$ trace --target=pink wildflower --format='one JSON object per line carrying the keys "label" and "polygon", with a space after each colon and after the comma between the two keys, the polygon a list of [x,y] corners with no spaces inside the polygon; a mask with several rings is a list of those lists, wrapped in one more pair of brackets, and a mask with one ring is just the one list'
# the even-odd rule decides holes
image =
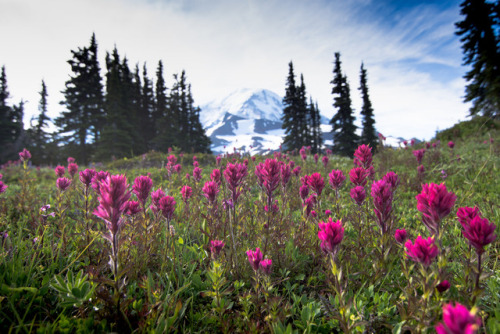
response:
{"label": "pink wildflower", "polygon": [[255,251],[249,250],[246,252],[248,259],[249,262],[255,272],[257,272],[259,268],[260,262],[262,261],[263,257],[263,255],[259,248],[257,247]]}
{"label": "pink wildflower", "polygon": [[458,209],[457,214],[458,219],[464,229],[466,225],[469,225],[470,221],[475,217],[480,215],[479,209],[476,207],[472,208],[468,207],[462,207]]}
{"label": "pink wildflower", "polygon": [[329,183],[332,189],[336,190],[340,189],[341,186],[342,188],[343,182],[344,182],[346,178],[341,170],[332,170],[330,174],[329,175]]}
{"label": "pink wildflower", "polygon": [[134,181],[133,190],[133,192],[137,197],[142,206],[145,207],[145,204],[153,186],[153,181],[147,176],[142,176],[142,175],[137,177]]}
{"label": "pink wildflower", "polygon": [[75,162],[75,158],[71,157],[69,157],[68,156],[67,161],[68,164],[73,163]]}
{"label": "pink wildflower", "polygon": [[450,288],[450,284],[449,281],[445,280],[441,281],[436,287],[436,288],[440,294],[446,291]]}
{"label": "pink wildflower", "polygon": [[281,183],[282,187],[285,188],[286,188],[292,174],[290,165],[282,162],[280,165]]}
{"label": "pink wildflower", "polygon": [[86,169],[84,170],[79,172],[79,179],[82,184],[87,188],[89,187],[92,181],[92,180],[96,173],[96,171],[92,169]]}
{"label": "pink wildflower", "polygon": [[327,168],[329,160],[328,156],[323,156],[322,158],[322,162],[325,169]]}
{"label": "pink wildflower", "polygon": [[241,190],[239,189],[243,182],[243,180],[247,175],[248,171],[247,170],[247,166],[243,164],[235,163],[237,164],[228,163],[223,173],[227,184],[228,188],[232,195],[232,200],[235,204],[237,200],[241,193]]}
{"label": "pink wildflower", "polygon": [[152,204],[150,205],[150,209],[155,213],[157,213],[160,209],[159,203],[161,198],[162,198],[165,196],[165,192],[160,188],[151,193],[151,200]]}
{"label": "pink wildflower", "polygon": [[219,188],[217,183],[212,181],[207,181],[204,186],[203,185],[202,191],[209,202],[211,204],[215,203],[217,196],[219,192]]}
{"label": "pink wildflower", "polygon": [[325,183],[323,178],[320,173],[312,173],[314,174],[310,175],[307,181],[307,184],[318,196],[321,195],[323,189],[325,185]]}
{"label": "pink wildflower", "polygon": [[216,259],[218,258],[220,253],[224,247],[225,245],[226,244],[222,241],[218,240],[212,240],[211,242],[210,251],[212,255],[213,258]]}
{"label": "pink wildflower", "polygon": [[437,256],[439,251],[437,247],[434,242],[434,238],[432,237],[425,239],[420,236],[418,236],[413,245],[412,240],[407,240],[405,244],[406,251],[405,251],[408,257],[415,262],[420,263],[427,268]]}
{"label": "pink wildflower", "polygon": [[484,252],[484,247],[489,244],[493,242],[496,238],[496,234],[494,232],[496,227],[495,224],[489,222],[489,220],[485,218],[481,218],[480,216],[476,216],[471,219],[469,223],[464,225],[464,229],[462,233],[467,240],[468,240],[469,244],[475,248],[477,253],[480,254]]}
{"label": "pink wildflower", "polygon": [[63,177],[64,178],[58,178],[56,181],[56,185],[59,190],[63,192],[64,191],[70,186],[71,182],[71,180]]}
{"label": "pink wildflower", "polygon": [[318,163],[319,159],[319,155],[318,154],[314,154],[314,160],[316,164]]}
{"label": "pink wildflower", "polygon": [[372,164],[372,154],[371,150],[373,149],[367,145],[364,144],[359,146],[356,150],[354,154],[354,164],[357,166],[365,168],[363,169],[368,169]]}
{"label": "pink wildflower", "polygon": [[301,185],[299,189],[299,193],[302,200],[303,202],[309,194],[309,187],[306,185]]}
{"label": "pink wildflower", "polygon": [[77,164],[75,163],[72,163],[68,164],[68,172],[70,175],[72,179],[77,172],[78,172],[78,168],[79,168]]}
{"label": "pink wildflower", "polygon": [[367,181],[366,177],[368,176],[367,173],[365,169],[361,167],[357,167],[352,169],[351,169],[349,174],[350,180],[354,185],[358,186],[362,186],[364,187],[366,185]]}
{"label": "pink wildflower", "polygon": [[312,195],[305,199],[304,202],[303,206],[305,207],[306,218],[307,217],[312,214],[314,206],[316,205],[316,196]]}
{"label": "pink wildflower", "polygon": [[259,264],[259,266],[263,273],[268,276],[271,274],[272,260],[270,259],[263,259]]}
{"label": "pink wildflower", "polygon": [[54,169],[56,176],[60,178],[64,176],[65,172],[65,168],[66,167],[58,165],[60,166],[58,166]]}
{"label": "pink wildflower", "polygon": [[129,201],[127,202],[127,206],[125,212],[125,213],[130,216],[134,216],[135,215],[141,211],[141,207],[139,202],[137,201]]}
{"label": "pink wildflower", "polygon": [[172,165],[175,165],[177,161],[177,160],[176,156],[172,154],[171,156],[170,154],[167,158],[168,162]]}
{"label": "pink wildflower", "polygon": [[455,145],[453,141],[449,141],[448,143],[448,147],[451,149],[453,149]]}
{"label": "pink wildflower", "polygon": [[108,177],[100,183],[100,190],[98,199],[100,204],[94,212],[95,215],[104,221],[110,234],[104,236],[112,243],[113,247],[117,247],[113,243],[116,235],[120,230],[126,221],[121,217],[128,205],[127,202],[131,196],[125,175],[113,175]]}
{"label": "pink wildflower", "polygon": [[192,194],[192,188],[190,186],[186,185],[184,185],[181,189],[181,194],[184,202],[187,203],[190,198],[191,198]]}
{"label": "pink wildflower", "polygon": [[307,155],[306,151],[304,147],[302,147],[299,152],[300,155],[302,160],[305,161],[307,159]]}
{"label": "pink wildflower", "polygon": [[393,192],[396,190],[400,183],[400,180],[397,174],[391,171],[389,171],[383,178],[383,179],[386,183],[390,184],[392,192]]}
{"label": "pink wildflower", "polygon": [[408,235],[406,230],[404,229],[397,229],[394,236],[396,240],[399,244],[403,245],[406,240],[407,238],[408,240]]}
{"label": "pink wildflower", "polygon": [[109,172],[105,171],[98,171],[100,172],[96,172],[92,179],[92,187],[99,195],[100,191],[100,183],[105,180],[106,180],[109,175]]}
{"label": "pink wildflower", "polygon": [[321,248],[324,252],[335,256],[338,250],[338,246],[343,239],[344,233],[344,228],[342,227],[342,223],[339,219],[337,222],[333,222],[332,218],[330,216],[327,222],[319,222],[319,228],[318,237],[321,241]]}
{"label": "pink wildflower", "polygon": [[454,307],[451,303],[443,306],[443,323],[440,323],[435,327],[437,334],[473,334],[478,332],[481,324],[481,317],[476,316],[474,312],[470,312],[466,307],[456,302]]}
{"label": "pink wildflower", "polygon": [[31,153],[25,148],[20,152],[19,153],[19,157],[21,160],[22,161],[26,161],[30,159],[31,157]]}
{"label": "pink wildflower", "polygon": [[3,181],[0,181],[0,193],[1,193],[5,192],[8,187],[8,186],[3,183]]}
{"label": "pink wildflower", "polygon": [[193,171],[193,177],[196,182],[199,182],[200,181],[202,177],[201,172],[202,174],[202,169],[198,167],[195,167]]}
{"label": "pink wildflower", "polygon": [[174,171],[180,176],[180,174],[182,170],[182,166],[183,165],[177,164],[173,166]]}
{"label": "pink wildflower", "polygon": [[[279,185],[281,177],[280,172],[280,167],[279,162],[275,159],[267,159],[260,170],[262,176],[263,184],[266,194],[268,197],[268,201],[272,196],[273,192],[276,190]],[[257,173],[257,168],[256,171]]]}
{"label": "pink wildflower", "polygon": [[449,214],[456,200],[456,196],[452,192],[448,192],[444,183],[439,185],[432,183],[422,185],[422,192],[416,196],[417,202],[417,209],[421,212],[424,225],[428,228],[430,232],[437,235],[439,232],[439,227],[441,220]]}
{"label": "pink wildflower", "polygon": [[213,169],[210,175],[210,177],[211,181],[216,182],[218,185],[219,187],[221,184],[221,174],[220,169]]}
{"label": "pink wildflower", "polygon": [[413,155],[416,157],[418,165],[419,163],[419,166],[422,162],[423,157],[425,153],[425,149],[420,149],[422,150],[415,150],[413,151]]}
{"label": "pink wildflower", "polygon": [[364,187],[360,186],[356,186],[356,187],[351,189],[350,194],[351,198],[355,201],[358,206],[361,206],[366,197],[366,193]]}
{"label": "pink wildflower", "polygon": [[373,183],[372,187],[371,194],[373,198],[374,210],[377,218],[377,222],[381,229],[383,235],[391,229],[391,218],[392,208],[393,194],[392,190],[391,185],[383,180],[380,180]]}
{"label": "pink wildflower", "polygon": [[166,219],[168,224],[171,221],[174,213],[175,209],[176,202],[172,196],[163,196],[159,201],[159,209],[161,210],[162,214]]}

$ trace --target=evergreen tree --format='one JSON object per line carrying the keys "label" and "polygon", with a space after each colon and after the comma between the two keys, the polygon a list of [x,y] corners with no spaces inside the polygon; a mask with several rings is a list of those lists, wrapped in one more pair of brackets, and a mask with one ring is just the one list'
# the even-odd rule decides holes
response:
{"label": "evergreen tree", "polygon": [[87,84],[88,88],[86,92],[87,104],[88,111],[90,115],[90,123],[93,136],[93,142],[98,144],[105,117],[104,112],[104,97],[102,79],[100,71],[101,71],[98,60],[97,45],[95,34],[92,34],[91,40],[88,49],[89,64],[88,71],[88,79]]}
{"label": "evergreen tree", "polygon": [[471,69],[464,76],[468,83],[465,90],[464,102],[472,102],[472,106],[470,110],[470,115],[482,114],[489,117],[498,117],[500,113],[500,38],[499,34],[500,28],[500,5],[482,0],[464,0],[461,5],[461,13],[465,18],[461,21],[456,23],[457,30],[456,34],[461,36],[462,47],[464,54],[464,65],[470,65]]}
{"label": "evergreen tree", "polygon": [[22,149],[24,138],[23,116],[24,112],[24,101],[20,101],[19,105],[9,106],[8,103],[9,95],[7,82],[7,78],[4,65],[2,68],[0,78],[0,156],[0,164],[8,160],[17,160],[18,156],[17,153]]}
{"label": "evergreen tree", "polygon": [[99,65],[97,59],[97,45],[95,41],[95,35],[92,35],[90,47],[79,48],[75,51],[71,51],[73,58],[68,61],[71,67],[73,74],[65,84],[65,89],[63,92],[65,100],[61,102],[68,110],[62,112],[60,116],[55,120],[55,124],[59,127],[59,133],[64,135],[61,142],[68,144],[73,153],[82,164],[87,164],[91,154],[92,148],[89,142],[89,138],[92,133],[94,142],[100,139],[100,134],[103,122],[103,97]]}
{"label": "evergreen tree", "polygon": [[49,134],[45,131],[48,127],[48,123],[50,119],[47,114],[47,110],[48,106],[47,97],[48,97],[47,88],[45,82],[42,80],[40,95],[40,99],[38,109],[39,109],[39,113],[36,124],[32,125],[28,132],[28,147],[32,155],[32,160],[34,164],[39,165],[43,163],[47,162],[48,154],[47,148],[49,139]]}
{"label": "evergreen tree", "polygon": [[139,153],[142,152],[148,152],[150,143],[148,140],[150,141],[151,131],[151,123],[150,116],[147,112],[143,107],[144,103],[142,93],[142,84],[140,72],[138,63],[136,65],[132,74],[132,85],[131,90],[132,98],[131,96],[132,110],[136,123],[134,132],[137,132],[138,138],[134,151]]}
{"label": "evergreen tree", "polygon": [[173,144],[174,137],[173,136],[174,127],[172,121],[168,108],[168,103],[167,90],[163,74],[163,64],[161,60],[158,63],[156,75],[155,100],[155,105],[153,118],[154,128],[156,129],[155,134],[155,139],[156,147],[160,150],[165,150]]}
{"label": "evergreen tree", "polygon": [[361,111],[361,115],[363,116],[362,123],[362,132],[360,140],[361,144],[368,144],[370,147],[375,148],[377,144],[378,140],[375,129],[374,124],[375,124],[373,107],[370,100],[368,92],[367,79],[367,72],[362,62],[360,73],[360,85],[359,90],[361,91],[362,99],[363,103]]}
{"label": "evergreen tree", "polygon": [[311,146],[312,141],[308,119],[310,117],[309,112],[307,101],[305,84],[303,74],[301,74],[301,81],[300,86],[296,88],[297,96],[296,100],[297,102],[297,119],[298,133],[299,137],[298,139],[300,148],[303,146]]}
{"label": "evergreen tree", "polygon": [[0,164],[6,161],[12,153],[10,147],[16,139],[15,134],[15,127],[12,121],[12,108],[9,106],[7,101],[10,95],[8,91],[7,79],[5,70],[5,66],[2,66],[0,78],[0,147],[2,148],[0,151]]}
{"label": "evergreen tree", "polygon": [[283,139],[283,147],[287,150],[300,149],[299,132],[297,102],[297,87],[295,81],[295,76],[292,61],[289,64],[289,71],[287,79],[287,85],[285,91],[285,95],[283,99],[283,107],[284,105],[282,120],[282,127],[285,131],[285,135]]}
{"label": "evergreen tree", "polygon": [[310,101],[308,106],[309,114],[309,119],[310,139],[311,137],[310,145],[312,149],[312,153],[319,153],[321,149],[322,144],[321,127],[320,113],[317,104],[313,103],[312,97],[310,97]]}
{"label": "evergreen tree", "polygon": [[207,153],[211,153],[210,147],[211,143],[210,138],[206,134],[204,130],[200,121],[200,108],[194,106],[194,100],[192,96],[191,89],[191,83],[188,86],[187,98],[187,102],[189,119],[189,125],[190,129],[188,132],[190,135],[190,146],[194,152]]}
{"label": "evergreen tree", "polygon": [[144,139],[146,144],[146,150],[155,149],[162,149],[153,145],[153,141],[157,135],[157,127],[158,121],[162,115],[157,113],[157,109],[155,106],[155,95],[153,87],[153,82],[148,76],[146,64],[144,64],[142,74],[142,90],[141,94],[142,98],[142,102],[141,106],[142,110],[142,116],[146,119],[142,121],[144,127],[141,132],[143,132]]}
{"label": "evergreen tree", "polygon": [[341,68],[340,53],[335,53],[334,77],[331,83],[333,84],[332,93],[334,96],[334,101],[333,106],[338,110],[329,123],[332,125],[333,145],[333,151],[338,154],[346,156],[351,156],[357,147],[358,137],[355,132],[356,130],[354,123],[355,118],[353,114],[353,110],[351,106],[350,89],[346,76],[342,72]]}
{"label": "evergreen tree", "polygon": [[106,117],[99,146],[98,155],[99,159],[119,158],[132,156],[137,145],[139,138],[136,125],[137,124],[136,115],[132,107],[132,94],[134,86],[133,81],[133,77],[128,66],[128,62],[126,58],[121,61],[116,47],[111,55],[107,52],[106,59],[106,65],[107,69],[106,78],[106,102],[105,107],[106,113]]}
{"label": "evergreen tree", "polygon": [[170,91],[170,95],[168,99],[169,107],[167,117],[163,118],[164,129],[163,136],[164,143],[168,143],[168,147],[176,146],[183,151],[190,152],[210,152],[210,140],[206,135],[199,119],[200,109],[194,106],[194,101],[191,91],[191,85],[187,83],[185,71],[182,71],[181,75],[174,74],[174,78],[175,82]]}

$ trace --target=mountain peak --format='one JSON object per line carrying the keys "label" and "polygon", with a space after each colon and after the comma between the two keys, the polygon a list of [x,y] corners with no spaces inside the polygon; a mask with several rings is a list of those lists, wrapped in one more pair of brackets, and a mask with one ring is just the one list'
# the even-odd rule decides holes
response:
{"label": "mountain peak", "polygon": [[201,107],[200,120],[212,142],[212,149],[215,153],[228,152],[234,147],[257,153],[265,150],[278,148],[283,134],[281,118],[283,109],[282,98],[274,92],[264,89],[252,89],[244,88],[235,91],[223,98],[211,102]]}
{"label": "mountain peak", "polygon": [[280,121],[283,108],[280,96],[270,90],[262,89],[254,89],[242,88],[231,93],[225,97],[213,101],[201,107],[200,119],[205,128],[212,127],[224,118],[228,114],[247,119],[264,119],[274,121]]}

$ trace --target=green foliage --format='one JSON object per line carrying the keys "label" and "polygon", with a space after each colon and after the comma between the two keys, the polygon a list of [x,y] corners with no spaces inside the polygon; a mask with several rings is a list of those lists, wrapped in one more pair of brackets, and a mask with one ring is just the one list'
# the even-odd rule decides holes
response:
{"label": "green foliage", "polygon": [[59,293],[59,297],[62,301],[58,305],[62,307],[81,307],[90,301],[94,293],[96,287],[94,283],[88,281],[88,275],[84,275],[81,269],[74,277],[72,271],[67,272],[66,279],[61,275],[56,275],[51,283],[51,287]]}
{"label": "green foliage", "polygon": [[352,156],[357,146],[358,140],[359,139],[355,132],[357,127],[354,124],[355,119],[354,112],[351,105],[350,88],[346,76],[342,73],[340,57],[340,53],[336,52],[335,55],[334,77],[331,82],[333,86],[332,93],[334,96],[334,103],[333,105],[336,110],[335,114],[330,121],[332,128],[333,142],[334,144],[332,148],[333,152],[339,155],[348,156]]}
{"label": "green foliage", "polygon": [[[69,189],[62,193],[55,188],[56,178],[52,169],[11,166],[2,169],[2,181],[10,187],[0,197],[0,332],[154,332],[347,333],[381,333],[430,332],[442,318],[442,305],[457,301],[470,309],[476,305],[483,320],[484,331],[496,332],[500,318],[496,307],[500,303],[498,266],[499,240],[485,247],[480,274],[477,269],[478,257],[462,236],[462,227],[455,217],[457,209],[464,206],[478,206],[483,216],[496,224],[500,216],[500,187],[498,179],[499,147],[498,131],[490,129],[473,138],[450,137],[456,144],[452,150],[443,142],[427,149],[422,162],[426,170],[423,176],[417,173],[417,163],[412,151],[423,148],[425,143],[406,149],[381,148],[374,157],[375,180],[379,180],[390,170],[398,173],[401,182],[394,195],[392,210],[393,230],[383,237],[373,212],[373,199],[370,195],[371,179],[366,186],[367,199],[360,207],[351,200],[349,179],[336,193],[328,184],[328,172],[339,168],[346,176],[354,165],[351,158],[330,156],[327,168],[316,165],[310,155],[303,162],[299,156],[287,156],[303,169],[298,176],[292,176],[285,188],[280,184],[274,192],[272,202],[277,201],[278,212],[265,211],[268,197],[254,172],[256,165],[271,156],[224,156],[219,167],[222,173],[227,163],[248,161],[248,174],[243,180],[240,196],[233,207],[227,200],[230,196],[227,182],[222,178],[216,205],[209,204],[201,190],[215,167],[215,157],[208,154],[196,154],[202,173],[201,182],[185,177],[193,172],[193,154],[182,154],[176,146],[171,153],[151,152],[137,157],[118,159],[102,167],[113,174],[126,174],[129,185],[139,175],[151,175],[154,190],[161,188],[178,202],[169,227],[161,213],[152,212],[150,196],[146,200],[145,209],[133,216],[124,215],[119,241],[117,279],[110,268],[111,243],[102,237],[106,230],[104,223],[92,214],[98,204],[98,195],[92,187],[87,192],[75,176]],[[416,207],[415,197],[422,189],[422,183],[444,183],[458,198],[450,215],[442,221],[440,255],[427,269],[407,259],[404,246],[396,243],[393,237],[394,229],[406,228],[412,241],[419,235],[426,237],[428,232]],[[334,261],[321,250],[318,235],[318,222],[342,219],[345,232]],[[302,176],[319,172],[326,184],[314,207],[315,215],[308,215],[299,196]],[[265,258],[272,259],[271,275],[252,270],[245,252],[260,246]],[[170,175],[164,167],[170,154],[177,156],[183,172]],[[209,251],[212,239],[222,240],[226,244],[216,261]],[[185,202],[180,194],[184,184],[192,187],[192,197]],[[444,279],[450,282],[450,290],[441,293],[434,287]],[[49,212],[40,213],[40,206],[51,204]]]}
{"label": "green foliage", "polygon": [[445,142],[452,140],[489,140],[498,136],[500,129],[500,121],[485,117],[476,116],[466,121],[462,121],[445,130],[439,131],[436,135],[436,139]]}

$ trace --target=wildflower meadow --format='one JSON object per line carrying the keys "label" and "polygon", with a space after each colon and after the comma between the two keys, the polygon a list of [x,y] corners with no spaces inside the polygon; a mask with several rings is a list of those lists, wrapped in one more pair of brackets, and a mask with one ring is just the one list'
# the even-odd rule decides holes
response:
{"label": "wildflower meadow", "polygon": [[378,147],[359,146],[351,158],[341,158],[328,151],[314,155],[306,147],[298,152],[276,152],[254,157],[237,151],[222,156],[185,154],[174,149],[167,153],[151,152],[135,158],[115,161],[107,165],[81,166],[71,157],[58,166],[36,168],[30,164],[31,152],[22,150],[17,161],[3,165],[0,173],[0,333],[85,333],[89,332],[146,333],[445,333],[500,333],[500,248],[498,243],[500,208],[499,141],[493,136],[443,139],[425,143],[413,142],[397,149],[385,147],[382,135]]}

